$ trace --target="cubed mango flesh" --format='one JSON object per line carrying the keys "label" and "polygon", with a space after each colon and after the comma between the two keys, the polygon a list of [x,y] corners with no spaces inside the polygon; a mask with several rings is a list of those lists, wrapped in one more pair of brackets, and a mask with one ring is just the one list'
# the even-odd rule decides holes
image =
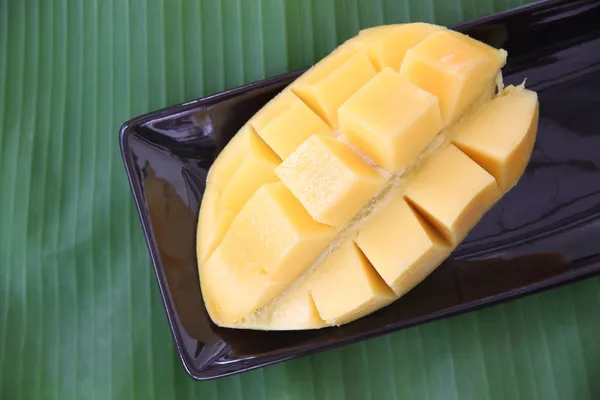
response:
{"label": "cubed mango flesh", "polygon": [[289,89],[284,91],[265,106],[250,122],[258,134],[277,154],[283,160],[292,153],[295,149],[307,139],[314,134],[332,135],[333,131],[330,126],[326,123]]}
{"label": "cubed mango flesh", "polygon": [[539,107],[537,95],[522,85],[495,89],[507,54],[445,27],[422,23],[374,27],[363,31],[325,57],[256,113],[219,155],[209,172],[198,223],[197,244],[199,275],[203,298],[211,319],[219,326],[241,329],[274,330],[318,329],[350,323],[383,308],[413,289],[447,258],[491,207],[520,180],[530,159],[537,133]]}
{"label": "cubed mango flesh", "polygon": [[442,116],[443,126],[448,126],[456,122],[471,105],[483,95],[491,97],[496,78],[501,67],[505,64],[506,54],[469,37],[449,30],[444,30],[430,35],[414,47],[407,51],[399,73],[416,85],[430,92],[439,99]]}
{"label": "cubed mango flesh", "polygon": [[356,243],[383,279],[394,291],[399,296],[409,291],[417,283],[430,273],[449,255],[451,247],[443,237],[418,213],[403,199],[402,192],[395,191],[388,202],[359,230],[356,239]]}
{"label": "cubed mango flesh", "polygon": [[333,226],[338,227],[349,222],[383,186],[385,179],[349,148],[339,141],[331,137],[320,135],[313,135],[298,148],[275,169],[276,174],[298,199],[308,212],[316,221]]}
{"label": "cubed mango flesh", "polygon": [[390,68],[386,67],[345,102],[339,110],[339,121],[341,130],[350,143],[379,165],[390,171],[397,171],[410,165],[413,161],[429,144],[441,129],[441,117],[438,100],[435,96],[408,81]]}
{"label": "cubed mango flesh", "polygon": [[[270,301],[299,276],[334,236],[334,229],[314,221],[302,207],[298,201],[280,181],[264,185],[254,193],[236,216],[223,240],[204,264],[211,277],[202,283],[207,291],[218,289],[221,301],[207,311],[217,319],[238,321],[255,309]],[[226,281],[226,287],[220,287]]]}
{"label": "cubed mango flesh", "polygon": [[[493,175],[502,191],[506,192],[515,185],[523,173],[532,152],[537,134],[539,109],[537,96],[535,92],[519,87],[509,86],[503,90],[501,94],[470,115],[457,128],[453,143],[472,159]],[[510,114],[510,118],[505,117]]]}
{"label": "cubed mango flesh", "polygon": [[324,327],[328,325],[322,318],[315,304],[309,285],[302,285],[297,288],[293,288],[288,291],[267,314],[268,316],[268,325],[274,330],[291,330],[302,329],[311,329]]}
{"label": "cubed mango flesh", "polygon": [[347,41],[346,44],[360,47],[366,50],[374,66],[380,71],[386,67],[390,67],[398,72],[403,60],[406,52],[427,37],[433,33],[445,29],[444,27],[426,23],[418,22],[414,23],[381,26],[363,30],[356,36]]}
{"label": "cubed mango flesh", "polygon": [[430,221],[432,225],[440,231],[444,237],[454,245],[462,241],[475,224],[492,205],[501,198],[502,194],[493,176],[454,146],[450,145],[431,158],[412,178],[405,194],[406,200]]}
{"label": "cubed mango flesh", "polygon": [[337,110],[346,100],[374,76],[377,72],[365,51],[354,47],[342,47],[337,49],[330,55],[319,62],[291,84],[291,90],[333,128],[337,128]]}
{"label": "cubed mango flesh", "polygon": [[352,241],[348,241],[341,247],[332,253],[318,268],[307,283],[321,318],[330,325],[340,325],[360,317],[374,308],[379,308],[392,302],[395,298],[391,289],[382,279],[358,247]]}
{"label": "cubed mango flesh", "polygon": [[199,257],[201,261],[206,260],[223,237],[234,217],[254,192],[265,183],[278,181],[275,172],[275,167],[280,164],[281,160],[260,138],[252,128],[247,125],[232,140],[231,144],[226,147],[216,161],[208,176],[208,185],[203,197],[200,223],[203,227],[204,236],[199,249]]}

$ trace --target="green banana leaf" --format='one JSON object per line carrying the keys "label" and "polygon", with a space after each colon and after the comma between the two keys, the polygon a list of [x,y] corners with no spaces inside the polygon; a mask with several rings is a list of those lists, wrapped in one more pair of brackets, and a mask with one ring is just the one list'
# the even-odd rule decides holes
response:
{"label": "green banana leaf", "polygon": [[600,278],[594,278],[513,302],[243,374],[209,382],[195,382],[187,376],[177,358],[118,149],[117,130],[123,122],[133,116],[312,64],[361,28],[384,23],[421,20],[450,24],[520,5],[523,0],[175,0],[0,0],[0,399],[306,399],[310,398],[351,399],[592,399],[600,399]]}

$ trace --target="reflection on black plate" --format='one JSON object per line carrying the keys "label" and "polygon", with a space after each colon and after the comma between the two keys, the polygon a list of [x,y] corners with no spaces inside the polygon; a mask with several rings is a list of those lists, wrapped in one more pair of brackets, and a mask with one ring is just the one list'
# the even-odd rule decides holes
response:
{"label": "reflection on black plate", "polygon": [[538,139],[528,168],[518,185],[487,214],[450,258],[414,290],[387,308],[340,328],[295,332],[261,332],[217,328],[210,320],[204,308],[199,287],[195,249],[196,220],[205,185],[207,171],[215,157],[241,126],[265,103],[301,73],[295,72],[196,101],[158,111],[126,122],[121,131],[122,153],[179,354],[188,374],[197,379],[208,379],[243,371],[517,297],[600,272],[600,120],[600,1],[547,1],[460,25],[455,28],[510,52],[504,76],[507,83],[521,83],[526,76],[527,86],[539,92],[541,114]]}

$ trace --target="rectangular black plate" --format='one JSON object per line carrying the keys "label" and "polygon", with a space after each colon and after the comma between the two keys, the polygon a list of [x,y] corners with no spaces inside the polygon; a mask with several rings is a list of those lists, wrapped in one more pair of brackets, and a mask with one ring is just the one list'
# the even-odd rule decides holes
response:
{"label": "rectangular black plate", "polygon": [[538,139],[529,165],[519,184],[488,213],[447,261],[413,291],[390,306],[367,317],[339,328],[297,332],[264,332],[223,329],[212,324],[204,308],[199,288],[195,247],[195,230],[207,172],[216,155],[246,121],[271,98],[297,77],[302,71],[287,74],[198,100],[157,111],[128,121],[120,131],[121,150],[179,356],[187,372],[197,380],[211,379],[263,366],[515,298],[598,273],[600,267],[600,1],[545,1],[452,27],[509,52],[508,63],[504,70],[507,83],[520,83],[527,77],[527,86],[539,92],[541,116]]}

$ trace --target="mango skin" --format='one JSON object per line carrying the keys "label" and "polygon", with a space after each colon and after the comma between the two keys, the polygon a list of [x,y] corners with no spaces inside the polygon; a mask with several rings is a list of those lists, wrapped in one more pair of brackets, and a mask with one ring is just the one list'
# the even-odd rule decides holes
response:
{"label": "mango skin", "polygon": [[[465,36],[435,25],[416,23],[369,28],[343,44],[284,90],[300,99],[308,106],[279,120],[275,106],[265,105],[223,150],[211,168],[200,212],[197,233],[198,264],[201,288],[208,313],[217,326],[239,329],[272,330],[318,329],[345,324],[366,316],[400,298],[427,277],[453,250],[491,207],[518,182],[529,161],[537,137],[539,107],[537,95],[522,86],[510,86],[493,95],[495,80],[507,56],[503,50],[498,51]],[[327,135],[327,141],[338,141],[360,157],[379,177],[380,182],[365,200],[351,194],[345,201],[355,201],[356,215],[322,219],[315,211],[316,223],[337,233],[317,240],[320,252],[311,265],[305,259],[302,265],[288,261],[294,276],[285,275],[286,265],[280,265],[273,281],[260,276],[265,267],[230,254],[235,265],[218,259],[226,254],[220,246],[224,237],[236,237],[229,227],[239,225],[239,214],[252,223],[254,216],[243,204],[239,210],[223,209],[223,204],[242,204],[239,198],[232,202],[222,196],[235,196],[237,185],[226,187],[236,174],[245,185],[243,197],[249,199],[265,185],[281,184],[282,175],[274,172],[283,165],[293,165],[297,168],[314,168],[314,163],[291,162],[287,160],[298,156],[295,151],[316,136]],[[447,93],[443,87],[430,91],[443,94],[444,110],[442,129],[420,153],[409,159],[400,171],[392,161],[383,166],[363,151],[369,143],[349,140],[344,123],[336,112],[353,99],[354,94],[382,73],[394,73],[427,91],[432,82],[422,87],[419,68],[422,55],[445,58],[445,48],[432,43],[436,37],[466,45],[461,62],[468,64],[469,45],[477,56],[489,54],[490,60],[479,60],[471,78],[479,83],[465,95],[459,91],[469,87],[470,71],[461,70],[460,80]],[[265,130],[265,138],[276,147],[266,152],[267,142],[255,142],[251,170],[241,168],[249,152],[244,135],[253,128]],[[451,165],[433,168],[435,161],[450,150],[454,155],[447,160],[462,160],[480,179],[475,183]],[[286,135],[285,125],[316,127],[314,133],[293,129],[300,136],[288,142],[276,135]],[[453,191],[473,193],[455,203],[455,210],[439,206]],[[266,285],[263,294],[254,285],[253,304],[243,302],[245,287],[251,281]],[[322,179],[336,183],[325,162],[310,178],[317,183]],[[227,313],[220,311],[227,302],[225,297],[230,290],[241,295],[239,305],[229,302]],[[394,41],[403,40],[402,32],[406,33],[401,55],[389,53],[395,48]],[[238,238],[227,242],[228,253],[248,240]],[[375,151],[386,152],[387,160],[394,160],[394,152],[379,144]],[[254,247],[268,247],[272,237],[259,238]],[[312,193],[298,202],[310,212]],[[423,178],[431,168],[449,176],[435,180],[436,174]],[[448,76],[430,69],[428,77],[440,76],[443,85]],[[370,118],[371,129],[384,134],[390,130],[377,130],[377,119]],[[293,170],[285,176],[284,185],[294,182]],[[294,216],[288,216],[279,223],[294,225]],[[305,115],[303,123],[294,123],[294,115]],[[425,61],[429,67],[444,64],[434,60]],[[441,188],[436,180],[442,180],[454,182]],[[259,237],[264,230],[258,226],[251,229]],[[352,171],[353,157],[343,156]],[[302,187],[296,183],[292,193],[297,195]],[[248,189],[246,182],[250,178],[257,183]],[[361,104],[377,103],[376,92],[373,99]],[[335,205],[327,215],[337,215]],[[413,64],[410,68],[403,64],[405,60]],[[461,103],[454,108],[453,98]],[[271,114],[262,118],[264,109]],[[344,91],[335,92],[343,84]]]}

